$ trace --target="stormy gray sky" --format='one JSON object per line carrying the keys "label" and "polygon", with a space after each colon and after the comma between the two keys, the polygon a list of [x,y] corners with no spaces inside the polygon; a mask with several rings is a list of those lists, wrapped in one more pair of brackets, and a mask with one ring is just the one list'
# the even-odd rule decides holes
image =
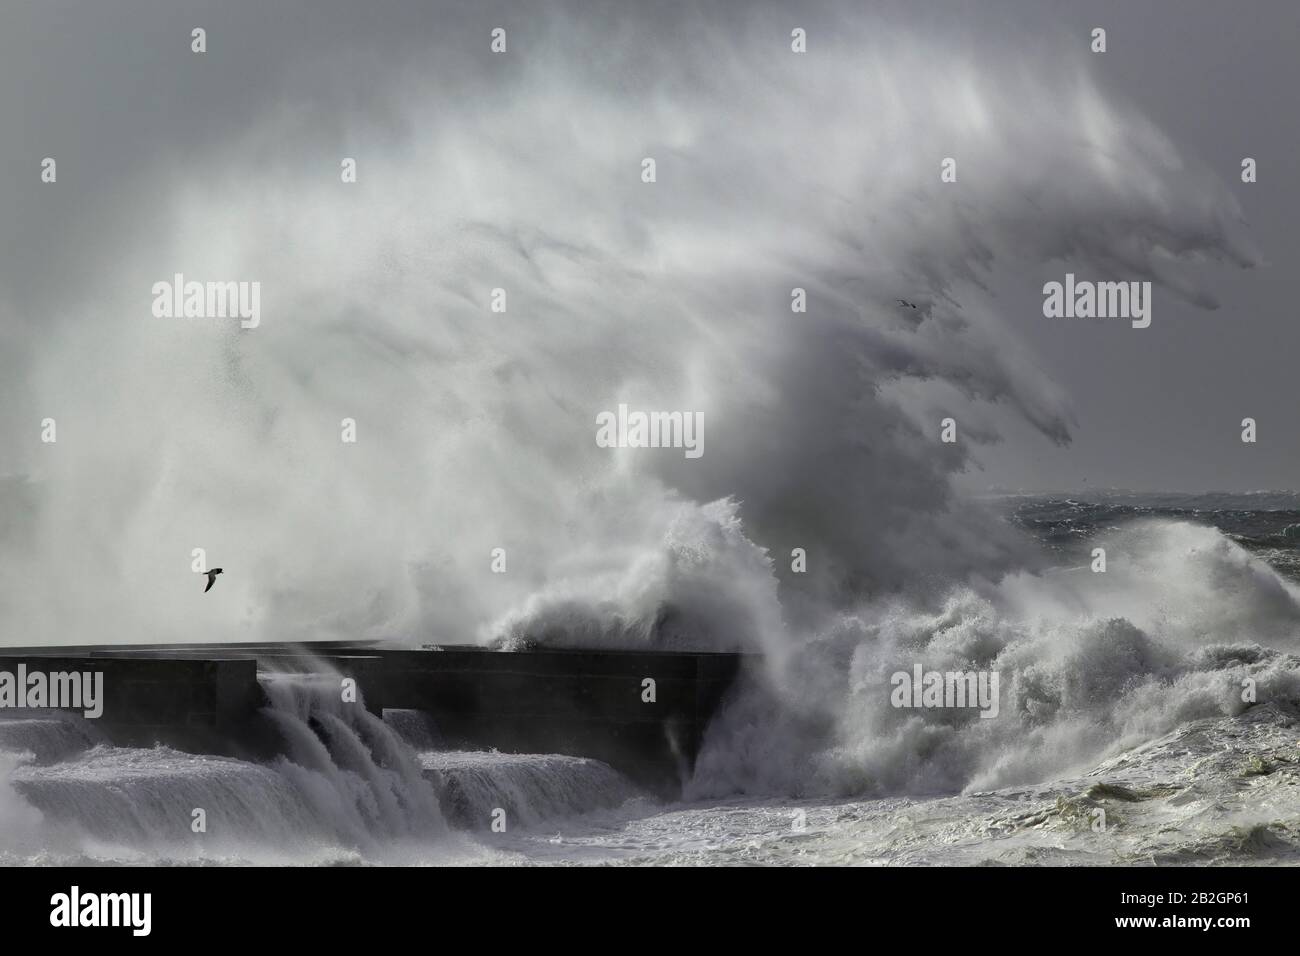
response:
{"label": "stormy gray sky", "polygon": [[[1286,167],[1300,152],[1300,116],[1289,106],[1300,77],[1294,50],[1300,33],[1300,5],[1283,2],[1102,3],[1050,4],[1053,17],[1078,29],[1101,24],[1109,29],[1110,47],[1100,74],[1109,88],[1132,100],[1192,157],[1199,158],[1222,177],[1241,204],[1265,265],[1250,271],[1207,269],[1201,275],[1221,304],[1217,311],[1198,310],[1170,297],[1157,298],[1158,317],[1140,334],[1108,325],[1060,324],[1045,320],[1037,308],[1040,286],[1007,293],[1006,317],[1020,329],[1069,396],[1080,421],[1070,448],[1052,448],[1014,441],[985,455],[988,482],[1017,487],[1078,488],[1105,485],[1142,489],[1207,490],[1295,489],[1300,484],[1300,418],[1295,415],[1293,358],[1300,344],[1297,316],[1300,246],[1294,218],[1300,206],[1300,185]],[[1256,184],[1241,184],[1237,173],[1243,156],[1255,157],[1262,172]],[[1241,418],[1250,416],[1259,422],[1259,443],[1245,446],[1239,439]]]}
{"label": "stormy gray sky", "polygon": [[[741,31],[752,5],[710,4],[708,16],[676,4],[601,4],[380,2],[376,3],[78,2],[4,0],[0,47],[0,162],[10,173],[0,181],[0,287],[5,305],[1,392],[9,409],[24,409],[22,382],[33,352],[61,333],[61,311],[119,282],[114,255],[140,235],[166,233],[173,227],[160,185],[207,171],[204,156],[238,141],[271,108],[285,110],[280,135],[255,139],[242,148],[248,176],[329,175],[335,155],[367,155],[368,139],[378,129],[400,142],[410,120],[389,94],[392,70],[426,69],[450,105],[469,110],[510,67],[490,62],[483,37],[494,24],[509,25],[515,46],[570,44],[572,57],[598,59],[603,55],[576,43],[568,22],[639,36],[644,46],[674,42],[682,29]],[[976,52],[993,38],[1028,47],[1072,34],[1083,45],[1092,26],[1106,27],[1110,46],[1093,71],[1103,89],[1138,106],[1192,160],[1206,164],[1239,199],[1265,264],[1248,271],[1204,265],[1196,277],[1222,304],[1210,312],[1158,293],[1152,327],[1138,333],[1119,324],[1051,321],[1040,315],[1041,283],[1065,270],[999,275],[995,287],[1003,316],[1065,393],[1078,423],[1069,446],[1055,447],[1027,428],[1005,426],[1003,443],[980,450],[968,485],[1031,488],[1129,487],[1159,489],[1295,488],[1300,482],[1300,417],[1291,400],[1300,330],[1294,320],[1300,253],[1294,218],[1300,199],[1293,165],[1300,152],[1300,115],[1294,110],[1300,6],[1286,2],[1004,2],[853,5],[921,34],[932,33]],[[784,11],[783,18],[810,29],[813,55],[845,5],[825,4]],[[46,154],[59,162],[58,188],[42,188],[33,171]],[[1251,447],[1238,441],[1239,421],[1248,414],[1259,421],[1260,441]],[[209,53],[191,55],[186,37],[194,24],[208,29]],[[1259,183],[1237,182],[1238,163],[1246,154],[1259,160]],[[626,83],[653,82],[633,58],[621,70]]]}

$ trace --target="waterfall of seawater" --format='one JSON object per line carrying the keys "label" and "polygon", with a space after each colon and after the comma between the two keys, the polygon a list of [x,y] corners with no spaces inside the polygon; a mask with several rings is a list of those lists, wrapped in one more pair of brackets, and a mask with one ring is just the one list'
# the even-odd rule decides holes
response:
{"label": "waterfall of seawater", "polygon": [[261,712],[281,737],[280,755],[264,763],[178,751],[168,747],[128,748],[109,745],[91,722],[61,714],[0,721],[0,752],[8,763],[8,785],[0,794],[0,818],[9,820],[0,857],[74,857],[238,861],[431,860],[466,841],[447,826],[478,835],[489,832],[494,810],[503,810],[511,832],[622,804],[640,794],[624,777],[598,761],[558,755],[519,755],[439,750],[436,729],[424,714],[390,711],[383,720],[342,697],[337,676],[270,673],[260,680],[269,704]]}

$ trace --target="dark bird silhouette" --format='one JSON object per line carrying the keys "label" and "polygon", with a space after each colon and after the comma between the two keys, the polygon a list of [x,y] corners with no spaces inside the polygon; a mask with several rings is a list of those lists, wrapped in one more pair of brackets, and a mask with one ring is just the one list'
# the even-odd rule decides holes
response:
{"label": "dark bird silhouette", "polygon": [[913,309],[917,309],[917,306],[903,299],[900,298],[896,300],[902,305],[909,308]]}
{"label": "dark bird silhouette", "polygon": [[204,594],[213,587],[216,579],[216,575],[223,573],[223,568],[217,568],[207,571],[207,584],[204,590]]}

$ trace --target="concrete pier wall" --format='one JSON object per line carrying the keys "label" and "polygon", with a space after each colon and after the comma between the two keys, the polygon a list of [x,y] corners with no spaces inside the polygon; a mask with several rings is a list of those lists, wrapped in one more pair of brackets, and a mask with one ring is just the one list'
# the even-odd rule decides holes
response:
{"label": "concrete pier wall", "polygon": [[259,670],[336,674],[355,679],[365,706],[378,715],[391,708],[426,712],[448,748],[527,753],[558,753],[601,759],[646,787],[675,796],[692,769],[707,726],[742,667],[743,656],[731,654],[536,649],[511,653],[461,646],[401,650],[338,643],[318,644],[100,646],[13,649],[0,659],[0,670],[16,671],[18,663],[46,671],[103,671],[104,713],[98,724],[114,740],[125,745],[164,743],[186,749],[223,753],[267,754],[275,749],[267,724],[256,716],[265,700],[257,679]]}
{"label": "concrete pier wall", "polygon": [[417,709],[428,713],[450,747],[465,749],[496,749],[507,752],[561,753],[603,760],[646,786],[676,791],[693,768],[706,727],[738,671],[740,660],[736,655],[531,650],[515,653],[446,647],[435,651],[389,652],[380,655],[329,658],[339,672],[355,675],[368,707],[378,713],[387,708]]}
{"label": "concrete pier wall", "polygon": [[[160,742],[219,749],[222,738],[237,738],[263,701],[257,682],[255,659],[105,658],[88,656],[66,656],[60,655],[26,653],[21,656],[0,656],[0,670],[16,675],[25,667],[25,672],[103,674],[102,714],[95,722],[113,740],[124,745],[149,745]],[[0,716],[23,716],[22,710],[0,710]]]}

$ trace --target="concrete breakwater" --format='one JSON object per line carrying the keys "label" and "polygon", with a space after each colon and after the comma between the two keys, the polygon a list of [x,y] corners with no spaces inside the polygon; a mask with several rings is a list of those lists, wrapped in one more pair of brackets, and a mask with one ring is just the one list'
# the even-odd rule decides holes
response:
{"label": "concrete breakwater", "polygon": [[526,754],[562,754],[601,760],[639,784],[669,797],[676,794],[692,769],[707,726],[744,663],[742,654],[536,649],[509,652],[455,645],[402,649],[361,644],[324,642],[309,644],[144,645],[17,648],[0,651],[0,671],[40,674],[102,674],[101,713],[95,723],[113,742],[130,747],[162,743],[185,750],[256,757],[278,753],[281,742],[260,713],[266,702],[258,677],[275,671],[337,676],[341,694],[381,717],[386,710],[418,711],[426,716],[444,748]]}

